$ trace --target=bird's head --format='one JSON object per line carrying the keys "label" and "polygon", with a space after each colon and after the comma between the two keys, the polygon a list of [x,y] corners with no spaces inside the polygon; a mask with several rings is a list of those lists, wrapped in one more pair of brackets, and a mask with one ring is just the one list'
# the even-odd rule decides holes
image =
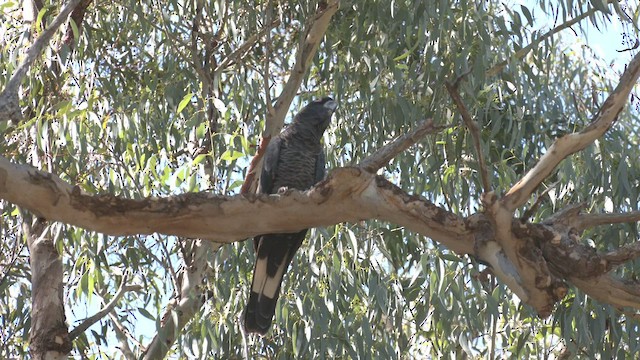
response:
{"label": "bird's head", "polygon": [[294,118],[293,122],[303,124],[306,126],[310,125],[323,132],[328,126],[330,122],[332,114],[334,113],[338,106],[337,102],[330,97],[325,97],[319,100],[313,100],[302,109]]}

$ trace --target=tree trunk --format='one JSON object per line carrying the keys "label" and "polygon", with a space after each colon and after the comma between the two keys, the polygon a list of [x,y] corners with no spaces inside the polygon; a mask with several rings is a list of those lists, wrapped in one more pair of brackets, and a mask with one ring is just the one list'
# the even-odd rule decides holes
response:
{"label": "tree trunk", "polygon": [[63,300],[63,274],[61,258],[55,249],[53,240],[48,236],[48,230],[44,221],[38,220],[33,226],[23,225],[27,237],[32,275],[32,302],[30,338],[29,350],[33,359],[66,359],[71,351],[72,345],[65,319]]}

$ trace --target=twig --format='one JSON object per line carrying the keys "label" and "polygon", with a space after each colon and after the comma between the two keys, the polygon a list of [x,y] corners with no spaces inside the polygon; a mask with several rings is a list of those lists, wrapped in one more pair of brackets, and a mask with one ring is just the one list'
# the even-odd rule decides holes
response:
{"label": "twig", "polygon": [[122,334],[138,348],[142,352],[146,350],[145,346],[139,342],[123,324],[119,320],[116,315],[115,310],[113,310],[108,314],[116,329],[116,335],[119,331]]}
{"label": "twig", "polygon": [[620,78],[620,82],[600,108],[593,121],[582,132],[569,134],[557,139],[545,153],[540,160],[518,183],[513,186],[501,200],[504,207],[509,211],[513,211],[524,204],[540,183],[552,173],[560,162],[569,156],[587,147],[606,132],[616,120],[623,107],[628,101],[628,97],[640,76],[640,53],[635,55]]}
{"label": "twig", "polygon": [[280,25],[281,21],[277,19],[271,23],[266,25],[262,30],[248,38],[245,42],[230,54],[221,62],[216,67],[213,72],[218,72],[226,68],[232,64],[236,62],[250,50],[262,37],[270,32],[274,28]]}
{"label": "twig", "polygon": [[489,193],[491,190],[491,184],[482,149],[480,139],[480,129],[476,121],[473,120],[458,91],[458,87],[459,83],[464,76],[464,74],[456,79],[454,84],[445,81],[446,88],[459,111],[461,116],[470,132],[472,137],[479,165],[479,170],[483,187],[485,193]]}
{"label": "twig", "polygon": [[108,303],[99,311],[97,313],[86,319],[69,333],[70,340],[72,340],[88,329],[88,328],[108,314],[117,304],[117,303],[126,291],[136,291],[142,288],[139,286],[128,286],[126,285],[128,278],[127,274],[125,274],[122,279],[120,286],[118,290],[109,303]]}
{"label": "twig", "polygon": [[[179,290],[177,288],[178,281],[178,277],[172,263],[169,261],[160,261],[160,263],[164,268],[169,270],[170,276],[175,288],[175,293],[177,294]],[[160,237],[160,235],[156,233],[155,236],[158,243],[159,243],[163,253],[164,253],[164,259],[170,259],[171,257],[170,253],[164,241]],[[159,261],[160,259],[155,258]]]}
{"label": "twig", "polygon": [[414,129],[409,132],[402,135],[384,146],[371,155],[362,160],[359,167],[371,173],[375,173],[379,169],[383,167],[398,154],[415,144],[428,134],[435,133],[447,127],[443,126],[435,126],[432,119],[427,119],[420,124]]}
{"label": "twig", "polygon": [[0,287],[2,286],[8,277],[16,261],[20,256],[20,254],[24,248],[26,244],[26,242],[22,241],[18,248],[18,241],[17,239],[15,244],[14,244],[10,258],[11,258],[11,261],[5,266],[3,266],[3,275],[1,279],[0,280]]}
{"label": "twig", "polygon": [[541,203],[544,198],[544,196],[558,185],[560,181],[556,181],[545,189],[541,194],[539,194],[534,203],[531,207],[524,212],[520,219],[521,222],[523,223],[529,220],[533,214],[537,209]]}
{"label": "twig", "polygon": [[[572,26],[599,11],[595,8],[591,8],[586,12],[573,19],[562,24],[554,28],[538,38],[525,47],[517,51],[512,57],[516,59],[523,59],[527,54],[541,43],[557,33]],[[485,73],[488,78],[496,75],[508,65],[508,61],[504,60],[490,68]]]}
{"label": "twig", "polygon": [[[269,31],[266,35],[265,45],[264,66],[263,73],[265,92],[265,101],[267,112],[267,114],[273,114],[274,110],[271,101],[269,79],[269,74],[271,51],[271,32]],[[268,24],[272,22],[273,12],[273,5],[271,0],[267,2],[266,17],[266,23]]]}
{"label": "twig", "polygon": [[129,360],[133,360],[137,359],[134,353],[129,346],[128,341],[131,340],[136,340],[130,338],[130,334],[128,334],[128,330],[122,325],[114,314],[113,310],[108,314],[111,319],[114,325],[114,330],[116,338],[119,340],[120,346],[119,348],[123,355],[125,359]]}

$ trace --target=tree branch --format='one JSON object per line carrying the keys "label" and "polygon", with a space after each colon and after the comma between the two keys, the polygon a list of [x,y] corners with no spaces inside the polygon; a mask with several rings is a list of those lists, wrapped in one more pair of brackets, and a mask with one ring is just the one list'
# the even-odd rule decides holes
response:
{"label": "tree branch", "polygon": [[556,140],[539,161],[518,183],[513,186],[501,200],[502,205],[511,212],[523,205],[541,182],[552,173],[558,164],[570,155],[584,149],[605,133],[612,125],[628,100],[628,97],[640,74],[640,53],[635,55],[620,78],[620,82],[601,107],[590,125],[580,132],[566,135]]}
{"label": "tree branch", "polygon": [[544,257],[555,276],[567,280],[584,292],[600,302],[610,304],[620,308],[629,307],[640,310],[640,286],[636,281],[622,280],[608,273],[617,266],[640,255],[640,243],[637,242],[606,253],[598,253],[595,248],[585,244],[580,239],[577,231],[572,226],[574,215],[581,208],[580,204],[563,210],[564,214],[553,218],[558,221],[545,220],[544,224],[521,223],[514,220],[512,228],[519,239],[533,238],[538,241]]}
{"label": "tree branch", "polygon": [[[406,193],[386,180],[356,168],[340,168],[333,170],[328,178],[306,192],[290,191],[282,195],[239,195],[230,197],[214,195],[205,192],[185,194],[161,198],[125,199],[110,195],[89,196],[52,174],[39,171],[30,166],[13,164],[0,156],[0,198],[25,208],[41,217],[54,221],[58,221],[110,235],[150,234],[155,232],[192,238],[200,238],[227,243],[264,233],[291,232],[310,227],[330,225],[346,221],[356,222],[364,219],[373,218],[393,222],[440,241],[452,250],[462,254],[473,252],[472,238],[466,227],[463,219],[421,198]],[[247,226],[245,218],[253,219],[251,226]]]}
{"label": "tree branch", "polygon": [[220,248],[222,244],[199,240],[196,240],[193,252],[190,252],[190,258],[185,260],[185,264],[187,268],[180,273],[181,286],[178,290],[179,296],[170,303],[165,310],[155,336],[149,345],[144,351],[144,359],[163,359],[171,347],[180,332],[183,328],[193,317],[200,309],[206,299],[202,290],[202,284],[204,279],[210,276],[214,269],[206,264],[210,258],[212,253],[214,253]]}
{"label": "tree branch", "polygon": [[327,30],[331,19],[338,9],[340,0],[329,0],[321,3],[325,6],[319,5],[315,15],[310,21],[310,27],[305,31],[305,36],[297,52],[296,61],[288,79],[282,90],[274,107],[274,112],[273,116],[267,115],[264,135],[269,136],[273,136],[278,134],[283,125],[285,116],[296,93],[306,73],[319,45]]}
{"label": "tree branch", "polygon": [[25,57],[20,65],[17,67],[0,96],[0,121],[8,118],[15,121],[19,121],[22,117],[20,111],[18,95],[18,89],[23,80],[26,75],[29,68],[42,52],[58,28],[67,18],[71,12],[80,2],[80,0],[70,0],[60,11],[49,27],[45,30],[41,34],[25,53]]}
{"label": "tree branch", "polygon": [[[271,87],[270,88],[269,70],[271,66],[270,60],[271,56],[271,39],[270,32],[267,32],[266,36],[266,40],[264,45],[265,51],[264,57],[263,74],[263,79],[265,91],[265,103],[267,114],[272,114],[274,111],[273,107],[270,93]],[[268,0],[266,6],[266,23],[271,23],[273,16],[273,4],[271,0]]]}
{"label": "tree branch", "polygon": [[636,259],[640,257],[640,242],[636,242],[622,246],[616,250],[610,251],[602,255],[602,259],[606,261],[607,265],[607,271],[610,271],[619,266],[629,261]]}
{"label": "tree branch", "polygon": [[251,36],[241,45],[222,60],[215,69],[214,72],[219,72],[225,69],[242,58],[261,38],[267,34],[273,29],[281,24],[281,22],[279,19],[275,19],[273,22],[266,24],[266,26],[257,33]]}
{"label": "tree branch", "polygon": [[[577,17],[558,26],[557,26],[535,40],[527,46],[515,52],[515,53],[511,58],[520,59],[524,58],[527,54],[541,43],[557,33],[570,27],[594,14],[599,11],[596,8],[592,8]],[[486,76],[491,77],[496,75],[508,65],[508,61],[504,60],[490,68],[485,72]]]}
{"label": "tree branch", "polygon": [[640,309],[640,287],[638,283],[624,280],[618,278],[610,275],[603,275],[595,278],[584,278],[572,277],[568,280],[585,293],[602,303],[610,304],[619,308],[629,308]]}
{"label": "tree branch", "polygon": [[476,152],[479,165],[479,170],[483,187],[485,193],[489,193],[491,190],[491,184],[482,149],[480,139],[480,129],[476,121],[473,120],[462,99],[458,91],[458,84],[465,75],[461,75],[453,84],[446,82],[445,83],[446,88],[454,102],[471,134]]}
{"label": "tree branch", "polygon": [[110,301],[99,311],[93,315],[86,319],[69,333],[70,340],[74,340],[78,336],[88,329],[92,325],[103,318],[111,312],[115,307],[122,296],[128,291],[138,291],[142,289],[141,285],[127,286],[128,276],[129,275],[125,274],[122,279],[120,286],[116,293]]}
{"label": "tree branch", "polygon": [[279,133],[284,123],[285,116],[296,93],[306,73],[320,43],[329,25],[330,20],[339,7],[340,0],[329,0],[321,3],[325,6],[319,5],[315,15],[313,17],[297,52],[296,61],[287,81],[278,97],[278,99],[272,111],[268,111],[266,115],[265,128],[260,145],[256,154],[252,160],[245,176],[245,180],[240,191],[241,194],[254,193],[257,186],[256,175],[261,171],[264,152],[272,137]]}
{"label": "tree branch", "polygon": [[[70,18],[75,24],[78,30],[81,30],[83,22],[86,11],[93,1],[94,0],[81,0],[81,2],[76,6],[71,14]],[[63,39],[63,43],[71,46],[74,39],[74,34],[72,26],[69,24]]]}
{"label": "tree branch", "polygon": [[[407,194],[380,176],[376,176],[359,168],[341,168],[333,170],[328,178],[306,192],[292,191],[277,195],[259,195],[224,197],[200,192],[162,198],[149,198],[137,200],[122,199],[111,195],[90,196],[81,193],[52,174],[39,172],[28,166],[17,166],[0,157],[0,197],[49,219],[59,221],[112,235],[145,234],[154,232],[195,238],[200,237],[225,242],[232,242],[261,233],[290,232],[309,227],[329,225],[346,221],[354,222],[373,218],[391,222],[433,239],[459,254],[473,254],[492,265],[495,274],[526,302],[532,305],[542,315],[548,315],[554,303],[566,293],[566,288],[558,278],[551,277],[542,256],[552,267],[553,273],[567,277],[574,276],[576,269],[587,279],[601,276],[606,270],[602,257],[570,236],[560,246],[555,244],[566,237],[559,232],[567,227],[562,218],[551,224],[523,224],[517,219],[511,219],[512,242],[521,245],[513,249],[495,240],[502,230],[498,229],[482,213],[463,219],[419,197]],[[172,335],[163,339],[174,339],[173,331],[181,329],[202,304],[202,296],[190,296],[190,290],[201,281],[201,273],[206,266],[196,265],[196,272],[186,271],[193,276],[182,283],[179,302],[164,315],[161,333]],[[151,342],[148,358],[167,350],[159,338]],[[607,255],[614,261],[620,258],[614,253]],[[519,255],[512,258],[507,255],[516,250]],[[253,219],[250,228],[246,223],[245,218]],[[218,248],[221,244],[205,243]],[[548,244],[540,250],[537,244]],[[640,309],[640,301],[633,308]],[[172,311],[179,315],[175,320]]]}
{"label": "tree branch", "polygon": [[446,128],[448,126],[435,126],[432,119],[426,119],[415,128],[409,132],[402,135],[395,139],[361,161],[361,162],[358,166],[362,169],[371,173],[375,173],[379,169],[385,166],[397,155],[418,142],[428,134],[434,133]]}
{"label": "tree branch", "polygon": [[578,214],[576,221],[576,228],[581,231],[586,229],[591,228],[598,226],[605,225],[621,223],[625,223],[640,222],[640,211],[632,211],[634,212],[622,213],[600,214]]}
{"label": "tree branch", "polygon": [[129,346],[128,341],[130,341],[141,350],[144,350],[144,347],[131,334],[123,325],[117,317],[113,309],[108,315],[112,321],[114,326],[114,330],[116,337],[119,341],[120,345],[120,349],[125,359],[130,360],[138,359],[137,358],[134,353]]}

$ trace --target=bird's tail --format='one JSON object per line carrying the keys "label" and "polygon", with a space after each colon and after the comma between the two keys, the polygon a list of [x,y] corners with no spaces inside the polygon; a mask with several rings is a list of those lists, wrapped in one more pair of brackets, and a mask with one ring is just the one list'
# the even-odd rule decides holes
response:
{"label": "bird's tail", "polygon": [[251,290],[244,315],[244,326],[246,331],[250,333],[258,333],[262,335],[267,333],[271,325],[280,291],[282,280],[296,251],[300,246],[306,234],[307,229],[297,233],[287,234],[274,234],[262,235],[255,238],[257,256],[254,268]]}

